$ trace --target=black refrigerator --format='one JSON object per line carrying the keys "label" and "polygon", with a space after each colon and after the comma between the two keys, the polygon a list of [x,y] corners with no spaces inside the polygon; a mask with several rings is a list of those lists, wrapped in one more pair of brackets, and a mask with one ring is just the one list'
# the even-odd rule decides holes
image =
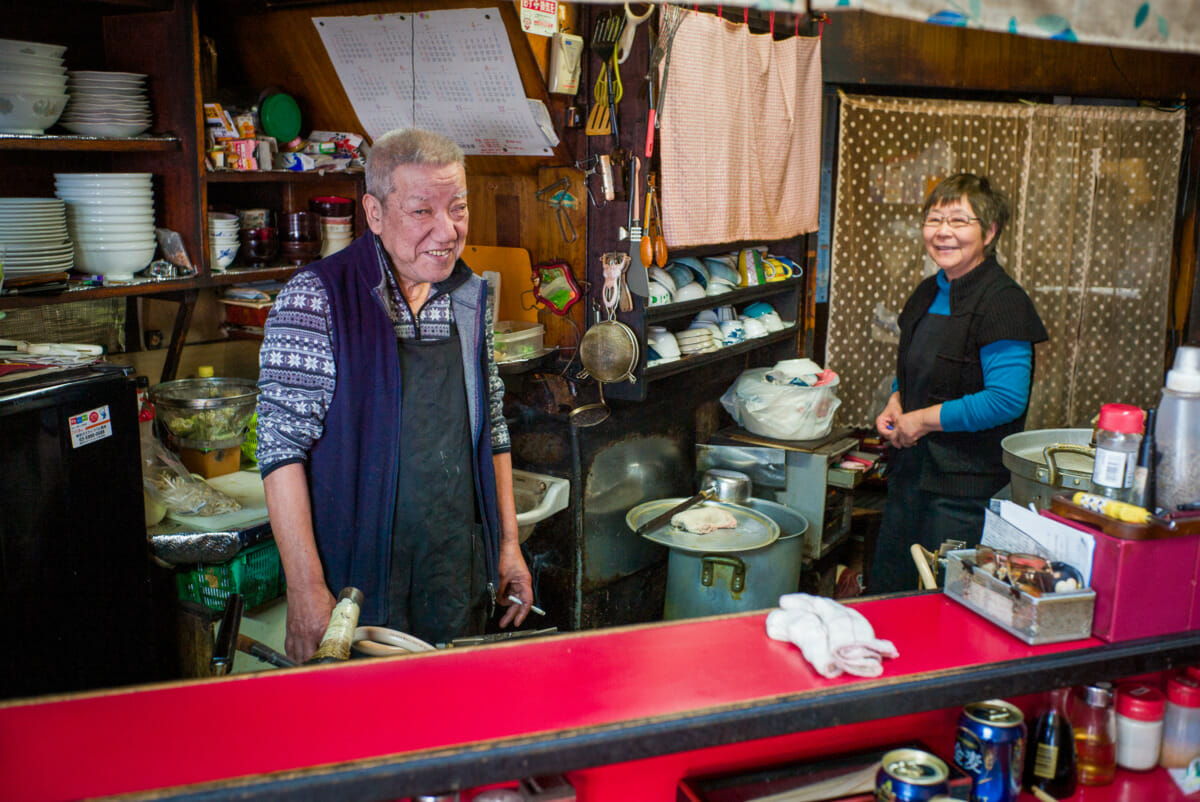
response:
{"label": "black refrigerator", "polygon": [[100,363],[0,381],[0,629],[6,636],[0,654],[0,699],[128,685],[160,678],[152,602],[149,554],[145,534],[135,380],[128,368]]}

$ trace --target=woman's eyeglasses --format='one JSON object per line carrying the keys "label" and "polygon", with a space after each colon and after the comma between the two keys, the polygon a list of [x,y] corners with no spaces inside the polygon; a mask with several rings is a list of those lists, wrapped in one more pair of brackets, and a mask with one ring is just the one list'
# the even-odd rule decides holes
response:
{"label": "woman's eyeglasses", "polygon": [[925,218],[923,222],[923,227],[936,229],[941,227],[943,223],[947,224],[953,229],[960,229],[968,226],[973,222],[977,222],[981,218],[964,216],[940,217],[931,215]]}

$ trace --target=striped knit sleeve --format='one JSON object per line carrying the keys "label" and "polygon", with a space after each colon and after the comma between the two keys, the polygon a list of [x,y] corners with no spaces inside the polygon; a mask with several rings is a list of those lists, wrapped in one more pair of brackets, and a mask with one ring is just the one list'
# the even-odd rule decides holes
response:
{"label": "striped knit sleeve", "polygon": [[335,388],[336,375],[329,304],[325,288],[314,272],[304,271],[295,275],[278,295],[269,315],[260,354],[259,395],[257,413],[257,458],[263,475],[284,464],[307,461],[309,450],[323,432],[323,422]]}
{"label": "striped knit sleeve", "polygon": [[485,343],[488,374],[489,412],[491,424],[491,442],[493,454],[508,453],[511,449],[510,436],[503,411],[503,403],[505,392],[505,386],[499,374],[494,355],[493,316],[490,304],[485,313],[485,323],[486,339]]}

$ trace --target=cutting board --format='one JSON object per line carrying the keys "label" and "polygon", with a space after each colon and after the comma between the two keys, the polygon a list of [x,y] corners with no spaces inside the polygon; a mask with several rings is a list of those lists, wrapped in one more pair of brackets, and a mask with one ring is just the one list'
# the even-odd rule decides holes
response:
{"label": "cutting board", "polygon": [[211,486],[238,500],[243,505],[240,510],[211,516],[189,515],[173,513],[167,514],[170,519],[200,532],[212,532],[236,530],[251,524],[261,523],[267,519],[267,508],[261,475],[255,471],[240,471],[205,480]]}
{"label": "cutting board", "polygon": [[[538,313],[532,293],[532,263],[529,251],[523,248],[467,245],[461,257],[471,270],[481,276],[486,271],[500,272],[501,280],[498,313],[496,321],[515,321],[538,322]],[[524,309],[526,303],[532,308]]]}

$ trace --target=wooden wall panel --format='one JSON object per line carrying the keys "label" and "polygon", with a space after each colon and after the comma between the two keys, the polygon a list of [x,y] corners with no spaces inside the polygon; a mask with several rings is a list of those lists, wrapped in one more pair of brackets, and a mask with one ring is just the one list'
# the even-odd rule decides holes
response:
{"label": "wooden wall panel", "polygon": [[825,26],[822,44],[822,64],[826,83],[939,88],[988,92],[1056,94],[1094,97],[1178,99],[1190,93],[1194,97],[1200,78],[1200,55],[1088,45],[917,22],[856,11],[833,13],[832,23]]}

